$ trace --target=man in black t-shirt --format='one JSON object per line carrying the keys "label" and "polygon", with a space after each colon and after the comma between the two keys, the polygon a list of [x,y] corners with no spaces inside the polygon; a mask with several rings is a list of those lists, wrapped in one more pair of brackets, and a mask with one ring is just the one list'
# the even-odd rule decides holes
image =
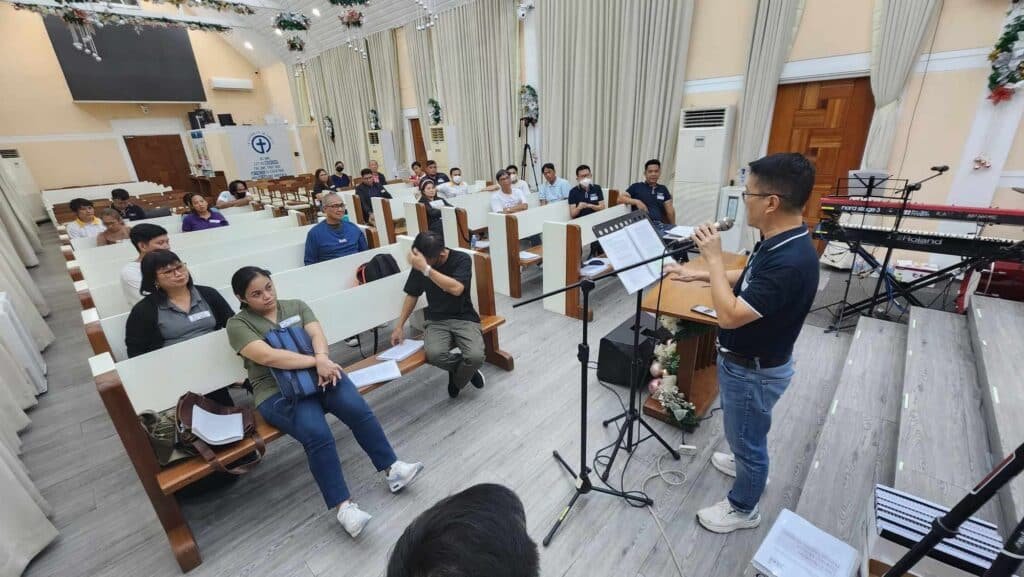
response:
{"label": "man in black t-shirt", "polygon": [[438,172],[436,160],[427,160],[425,172],[421,179],[431,180],[437,187],[441,184],[449,182],[450,180],[448,176],[442,172]]}
{"label": "man in black t-shirt", "polygon": [[645,164],[645,181],[634,183],[623,193],[619,195],[618,204],[627,204],[632,206],[636,209],[646,211],[661,236],[675,225],[675,213],[670,192],[665,186],[659,183],[661,164],[658,159],[650,159]]}
{"label": "man in black t-shirt", "polygon": [[[581,165],[576,168],[577,185],[569,191],[568,201],[571,218],[577,218],[582,217],[604,209],[606,207],[603,193],[599,185],[593,184],[592,177],[592,172],[589,166]],[[588,259],[603,253],[598,240],[590,244],[590,255]]]}
{"label": "man in black t-shirt", "polygon": [[361,169],[361,176],[362,182],[356,186],[355,191],[360,200],[363,221],[371,226],[375,224],[373,211],[372,198],[377,197],[381,197],[387,199],[391,199],[392,197],[382,184],[378,184],[375,180],[372,170],[368,168]]}
{"label": "man in black t-shirt", "polygon": [[[485,351],[479,316],[474,308],[471,297],[472,263],[470,256],[460,251],[451,251],[445,247],[440,235],[428,231],[417,234],[408,260],[412,268],[404,289],[407,295],[401,313],[391,337],[393,347],[404,340],[404,325],[413,311],[419,297],[425,292],[427,300],[425,312],[426,324],[423,338],[427,362],[449,373],[448,393],[454,399],[468,382],[480,389],[484,387],[485,379],[479,370],[484,361]],[[459,353],[451,353],[453,346],[459,349]]]}

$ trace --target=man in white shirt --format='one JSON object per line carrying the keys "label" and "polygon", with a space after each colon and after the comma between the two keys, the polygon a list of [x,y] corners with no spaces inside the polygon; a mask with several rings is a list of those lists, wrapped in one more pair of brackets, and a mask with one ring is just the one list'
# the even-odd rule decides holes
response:
{"label": "man in white shirt", "polygon": [[228,190],[221,192],[217,199],[216,208],[220,209],[248,205],[252,201],[244,181],[238,180],[234,180],[228,185]]}
{"label": "man in white shirt", "polygon": [[518,176],[518,168],[514,165],[509,165],[505,170],[509,175],[512,188],[519,190],[522,194],[524,198],[528,198],[531,191],[528,184],[525,180],[520,180]]}
{"label": "man in white shirt", "polygon": [[132,306],[141,301],[144,295],[140,291],[142,278],[141,267],[141,260],[147,254],[155,250],[170,250],[168,233],[163,227],[149,223],[141,222],[131,228],[129,240],[139,253],[137,259],[125,265],[121,271],[121,284],[126,301]]}
{"label": "man in white shirt", "polygon": [[75,198],[70,201],[69,207],[77,216],[76,220],[66,224],[66,232],[70,238],[83,238],[94,237],[103,232],[106,228],[100,219],[96,217],[93,203],[90,200],[82,198]]}
{"label": "man in white shirt", "polygon": [[544,178],[540,184],[538,191],[540,202],[542,206],[550,202],[556,202],[569,199],[570,185],[566,179],[558,177],[553,164],[549,162],[544,164],[542,168],[542,173]]}
{"label": "man in white shirt", "polygon": [[450,199],[469,194],[469,189],[468,184],[463,181],[461,169],[454,166],[450,171],[451,178],[449,182],[440,183],[437,187],[438,192],[444,199]]}
{"label": "man in white shirt", "polygon": [[513,187],[509,173],[505,170],[499,170],[495,177],[500,189],[493,193],[491,199],[491,208],[492,212],[503,213],[507,214],[524,211],[528,209],[527,199],[520,189]]}

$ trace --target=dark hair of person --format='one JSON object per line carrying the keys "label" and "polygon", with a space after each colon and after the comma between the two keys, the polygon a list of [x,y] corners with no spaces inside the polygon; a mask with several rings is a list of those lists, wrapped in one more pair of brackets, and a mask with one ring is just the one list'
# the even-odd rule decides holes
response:
{"label": "dark hair of person", "polygon": [[245,300],[245,295],[252,281],[260,276],[271,277],[270,271],[256,266],[246,266],[237,270],[231,277],[231,283],[232,289],[239,301],[242,308],[246,308],[248,306]]}
{"label": "dark hair of person", "polygon": [[458,171],[461,175],[461,168],[457,167],[452,167],[449,172],[449,174],[454,174],[455,171]]}
{"label": "dark hair of person", "polygon": [[395,545],[388,563],[386,577],[539,577],[540,571],[537,546],[527,534],[524,506],[514,492],[503,486],[495,484],[479,484],[443,499],[419,515],[405,530]]}
{"label": "dark hair of person", "polygon": [[139,243],[147,243],[160,236],[169,234],[166,229],[158,225],[143,222],[131,227],[129,235],[130,241],[137,251],[142,252],[139,248]]}
{"label": "dark hair of person", "polygon": [[645,162],[644,168],[645,172],[650,166],[656,166],[661,167],[661,163],[660,160],[656,159],[651,159]]}
{"label": "dark hair of person", "polygon": [[[140,291],[144,293],[155,293],[159,290],[156,282],[157,274],[160,270],[166,267],[181,263],[180,257],[170,250],[157,250],[146,254],[141,261],[141,268],[142,278],[140,286]],[[187,286],[191,288],[194,284],[190,274]]]}
{"label": "dark hair of person", "polygon": [[551,169],[552,171],[556,171],[554,164],[550,162],[549,162],[542,164],[542,172],[546,171],[547,169]]}
{"label": "dark hair of person", "polygon": [[501,178],[504,177],[510,176],[508,172],[505,170],[498,170],[495,175],[495,182],[500,181]]}
{"label": "dark hair of person", "polygon": [[[418,183],[418,187],[421,192],[423,191],[428,183],[430,184],[434,184],[434,181],[429,178],[425,178]],[[436,184],[435,187],[436,189]]]}
{"label": "dark hair of person", "polygon": [[115,200],[124,201],[129,200],[130,196],[127,190],[119,188],[111,190],[111,199]]}
{"label": "dark hair of person", "polygon": [[516,171],[518,174],[518,168],[513,164],[508,166],[504,169],[507,171]]}
{"label": "dark hair of person", "polygon": [[373,174],[373,171],[369,168],[364,168],[360,171],[360,175],[364,177],[368,176]]}
{"label": "dark hair of person", "polygon": [[330,182],[324,184],[320,179],[320,173],[327,174],[327,170],[320,168],[315,171],[314,176],[314,193],[319,193],[326,189],[330,188]]}
{"label": "dark hair of person", "polygon": [[341,160],[337,161],[336,161],[334,165],[336,169],[340,167],[344,168],[344,164],[343,161],[339,161]]}
{"label": "dark hair of person", "polygon": [[576,168],[575,173],[578,176],[581,171],[585,170],[590,171],[591,169],[588,165],[582,164]]}
{"label": "dark hair of person", "polygon": [[[195,208],[192,203],[193,199],[197,196],[204,198],[206,200],[205,196],[198,192],[190,192],[186,194],[186,198],[185,205],[189,207],[195,213]],[[209,212],[211,205],[207,200],[207,209]]]}
{"label": "dark hair of person", "polygon": [[234,180],[229,183],[228,189],[233,195],[238,190],[240,186],[245,187],[245,182],[241,180]]}
{"label": "dark hair of person", "polygon": [[421,167],[421,163],[418,161],[413,161],[411,165],[411,168],[414,168]]}
{"label": "dark hair of person", "polygon": [[777,195],[780,199],[783,209],[790,213],[800,213],[811,194],[815,179],[815,169],[812,163],[800,153],[775,153],[749,163],[750,173],[757,176],[758,182],[767,193]]}
{"label": "dark hair of person", "polygon": [[90,200],[83,198],[74,198],[69,203],[69,207],[73,212],[77,212],[80,209],[93,206],[93,204]]}
{"label": "dark hair of person", "polygon": [[436,259],[446,247],[441,236],[431,231],[425,231],[417,234],[413,243],[413,248],[420,252],[427,259]]}
{"label": "dark hair of person", "polygon": [[437,164],[435,160],[429,159],[428,159],[426,163],[426,166],[435,166],[435,168]]}

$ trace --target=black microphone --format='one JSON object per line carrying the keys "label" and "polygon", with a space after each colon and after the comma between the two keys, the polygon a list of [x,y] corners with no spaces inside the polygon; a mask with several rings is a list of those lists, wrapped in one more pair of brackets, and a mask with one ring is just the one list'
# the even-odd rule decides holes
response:
{"label": "black microphone", "polygon": [[930,169],[937,172],[941,173],[945,172],[949,170],[949,166],[947,165],[940,165],[938,166],[932,166]]}
{"label": "black microphone", "polygon": [[[671,249],[680,249],[684,248],[688,251],[696,245],[696,244],[692,236],[687,238],[681,238],[669,242],[667,246]],[[730,230],[734,225],[735,221],[732,217],[727,217],[710,224],[712,228],[720,232]]]}

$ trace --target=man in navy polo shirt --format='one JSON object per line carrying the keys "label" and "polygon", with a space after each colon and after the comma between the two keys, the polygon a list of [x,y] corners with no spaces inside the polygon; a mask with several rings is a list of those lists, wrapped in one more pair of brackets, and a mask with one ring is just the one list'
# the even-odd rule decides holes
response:
{"label": "man in navy polo shirt", "polygon": [[799,153],[772,154],[751,163],[744,200],[749,224],[762,232],[763,240],[757,244],[744,269],[725,271],[719,233],[706,224],[695,231],[695,241],[708,266],[708,272],[695,271],[686,265],[667,267],[677,280],[709,282],[720,328],[717,372],[726,437],[734,454],[714,453],[711,463],[725,475],[736,478],[726,500],[697,512],[699,521],[707,529],[720,534],[758,526],[760,519],[757,506],[766,485],[769,467],[767,437],[771,424],[771,410],[788,386],[793,375],[792,350],[817,291],[819,267],[816,252],[802,218],[803,207],[809,197],[816,176],[812,164]]}
{"label": "man in navy polo shirt", "polygon": [[659,183],[661,164],[658,159],[650,159],[645,164],[645,182],[632,183],[624,193],[620,193],[618,204],[628,204],[637,209],[646,211],[661,236],[675,225],[675,214],[671,194],[665,186]]}

